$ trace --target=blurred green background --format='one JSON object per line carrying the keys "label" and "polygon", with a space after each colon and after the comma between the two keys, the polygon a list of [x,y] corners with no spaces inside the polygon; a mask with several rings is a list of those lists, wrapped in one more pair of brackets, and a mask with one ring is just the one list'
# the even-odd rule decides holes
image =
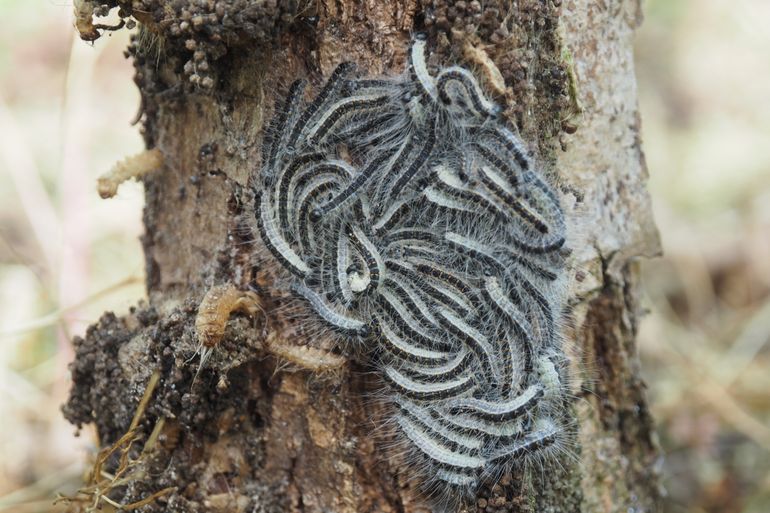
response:
{"label": "blurred green background", "polygon": [[[665,457],[663,469],[667,494],[664,511],[674,513],[770,512],[770,173],[770,0],[649,0],[645,2],[646,19],[637,36],[636,52],[644,143],[657,222],[662,235],[665,257],[644,263],[647,316],[642,325],[639,350]],[[141,232],[142,187],[132,182],[123,185],[115,199],[100,200],[94,181],[118,160],[142,149],[137,127],[131,125],[139,104],[131,63],[122,56],[129,37],[126,30],[105,36],[90,47],[76,37],[67,0],[0,0],[0,193],[0,512],[50,511],[54,493],[75,491],[85,470],[84,454],[95,451],[92,432],[85,428],[78,438],[58,410],[68,391],[67,364],[73,356],[70,341],[107,309],[122,313],[144,296]]]}

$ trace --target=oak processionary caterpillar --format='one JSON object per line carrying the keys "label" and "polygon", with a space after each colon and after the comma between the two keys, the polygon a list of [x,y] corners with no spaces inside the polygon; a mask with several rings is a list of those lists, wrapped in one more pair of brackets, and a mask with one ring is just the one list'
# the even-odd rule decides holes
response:
{"label": "oak processionary caterpillar", "polygon": [[304,101],[305,81],[295,81],[266,131],[260,176],[253,177],[256,217],[264,245],[285,272],[275,285],[301,302],[320,331],[331,333],[376,368],[386,383],[397,447],[424,484],[425,491],[447,507],[463,496],[471,496],[482,482],[495,480],[515,466],[540,459],[563,442],[566,428],[565,358],[561,348],[559,321],[565,303],[564,216],[556,193],[529,159],[524,145],[501,115],[502,109],[487,98],[472,72],[454,65],[431,75],[426,62],[426,37],[418,33],[410,48],[408,70],[401,76],[380,79],[358,78],[351,63],[340,64],[312,102]]}

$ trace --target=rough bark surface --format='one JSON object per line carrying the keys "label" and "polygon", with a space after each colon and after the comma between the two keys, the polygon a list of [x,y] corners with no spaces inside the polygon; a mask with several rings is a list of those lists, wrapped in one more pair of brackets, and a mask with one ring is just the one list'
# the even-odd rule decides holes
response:
{"label": "rough bark surface", "polygon": [[[436,49],[431,64],[460,62],[479,67],[478,54],[494,62],[507,86],[498,96],[542,166],[559,179],[572,232],[572,309],[567,335],[574,358],[575,440],[570,456],[543,469],[522,470],[481,491],[465,510],[497,512],[653,512],[659,495],[655,434],[639,374],[634,338],[640,317],[637,259],[660,251],[646,190],[646,170],[641,149],[631,42],[641,18],[639,0],[521,0],[513,2],[402,0],[392,2],[339,0],[277,4],[263,1],[107,2],[143,23],[142,34],[131,47],[143,100],[143,126],[147,147],[161,150],[166,166],[146,177],[145,248],[149,300],[121,319],[109,313],[76,342],[77,357],[72,366],[74,387],[64,412],[74,424],[96,423],[101,445],[110,446],[127,431],[152,372],[160,371],[160,381],[137,429],[146,438],[164,420],[153,450],[134,454],[142,471],[109,495],[125,505],[171,486],[173,490],[142,508],[147,511],[360,512],[429,512],[414,483],[403,479],[399,460],[387,457],[374,435],[379,406],[369,398],[378,385],[366,369],[351,363],[323,376],[284,363],[267,349],[276,343],[330,350],[318,341],[303,339],[297,327],[273,313],[268,274],[254,265],[253,213],[246,185],[250,175],[258,170],[263,121],[270,116],[273,103],[292,80],[303,75],[320,82],[339,61],[352,60],[375,75],[400,72],[412,30],[427,30]],[[228,282],[243,290],[256,286],[266,307],[267,316],[232,315],[221,344],[198,373],[195,315],[208,288]]]}

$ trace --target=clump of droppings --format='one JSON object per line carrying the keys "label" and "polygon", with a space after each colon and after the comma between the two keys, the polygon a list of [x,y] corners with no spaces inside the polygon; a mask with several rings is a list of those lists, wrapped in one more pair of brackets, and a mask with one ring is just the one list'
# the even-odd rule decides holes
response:
{"label": "clump of droppings", "polygon": [[[274,0],[123,0],[97,1],[80,0],[76,2],[75,23],[83,39],[93,41],[109,30],[116,30],[123,27],[132,28],[138,22],[141,28],[128,52],[138,58],[155,60],[170,59],[174,61],[175,71],[186,84],[200,90],[212,90],[217,82],[216,62],[227,54],[228,48],[243,44],[272,45],[280,34],[296,22],[302,8],[299,0],[278,1]],[[95,23],[96,19],[108,16],[115,11],[121,22],[113,26]]]}
{"label": "clump of droppings", "polygon": [[[202,506],[217,487],[234,488],[243,476],[255,477],[262,466],[263,452],[261,441],[264,425],[263,416],[270,408],[270,395],[257,377],[266,371],[256,365],[262,341],[259,331],[244,314],[230,319],[224,338],[194,384],[194,377],[198,369],[195,331],[190,329],[195,319],[197,302],[191,298],[176,304],[154,306],[140,305],[122,318],[108,312],[81,338],[74,339],[76,357],[71,365],[72,389],[63,410],[65,417],[77,427],[95,422],[99,445],[106,455],[99,467],[110,474],[119,471],[125,460],[107,455],[109,447],[117,447],[131,455],[133,468],[142,478],[102,491],[110,500],[128,505],[155,496],[141,511],[167,512],[212,511]],[[224,444],[233,444],[246,450],[238,459],[238,472],[232,471]],[[261,499],[256,496],[248,498],[247,510],[251,510]],[[200,440],[214,440],[218,437],[225,441],[203,445]],[[179,483],[192,483],[186,488],[179,488]],[[242,409],[245,399],[251,407]],[[226,386],[214,387],[218,380]],[[126,443],[128,433],[133,447]]]}

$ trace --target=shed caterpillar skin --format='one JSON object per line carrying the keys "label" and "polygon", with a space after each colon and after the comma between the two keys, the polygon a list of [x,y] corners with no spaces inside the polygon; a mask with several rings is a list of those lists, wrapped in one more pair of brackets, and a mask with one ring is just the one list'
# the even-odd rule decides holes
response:
{"label": "shed caterpillar skin", "polygon": [[[232,283],[228,282],[210,287],[199,304],[195,322],[195,328],[199,346],[198,351],[201,355],[198,373],[202,369],[215,347],[221,343],[225,335],[227,324],[232,314],[238,312],[253,317],[265,314],[260,296],[251,291],[240,290]],[[283,361],[302,369],[317,373],[327,373],[343,367],[346,362],[345,357],[317,348],[294,345],[286,340],[279,339],[272,333],[264,339],[264,350]]]}
{"label": "shed caterpillar skin", "polygon": [[98,178],[97,186],[97,190],[101,198],[106,199],[114,197],[117,194],[118,188],[121,184],[131,178],[138,180],[147,174],[161,168],[164,164],[164,156],[158,148],[154,148],[128,157],[118,162],[106,173]]}
{"label": "shed caterpillar skin", "polygon": [[394,412],[388,422],[396,434],[396,447],[410,459],[410,471],[421,477],[425,490],[449,509],[463,496],[472,496],[482,481],[496,479],[510,468],[538,459],[563,443],[566,427],[565,359],[561,347],[559,319],[565,305],[564,216],[554,189],[528,158],[525,146],[501,115],[502,109],[486,96],[473,73],[456,65],[432,75],[426,63],[427,39],[418,33],[410,49],[407,69],[401,76],[378,79],[354,77],[352,64],[342,63],[313,102],[302,99],[303,81],[295,82],[268,129],[260,174],[252,179],[256,202],[255,217],[265,246],[282,272],[275,285],[305,306],[319,333],[331,333],[377,369],[388,387],[385,396]]}
{"label": "shed caterpillar skin", "polygon": [[231,282],[209,288],[199,306],[195,321],[196,334],[201,348],[212,348],[219,344],[224,336],[227,322],[233,312],[241,312],[253,317],[260,312],[264,312],[259,298],[254,292],[238,290]]}
{"label": "shed caterpillar skin", "polygon": [[195,321],[195,329],[198,341],[198,351],[201,357],[196,377],[211,355],[213,350],[222,340],[225,334],[227,323],[231,315],[236,312],[240,312],[252,317],[264,312],[261,301],[257,295],[250,291],[243,291],[238,289],[231,283],[215,285],[208,289],[199,306]]}

